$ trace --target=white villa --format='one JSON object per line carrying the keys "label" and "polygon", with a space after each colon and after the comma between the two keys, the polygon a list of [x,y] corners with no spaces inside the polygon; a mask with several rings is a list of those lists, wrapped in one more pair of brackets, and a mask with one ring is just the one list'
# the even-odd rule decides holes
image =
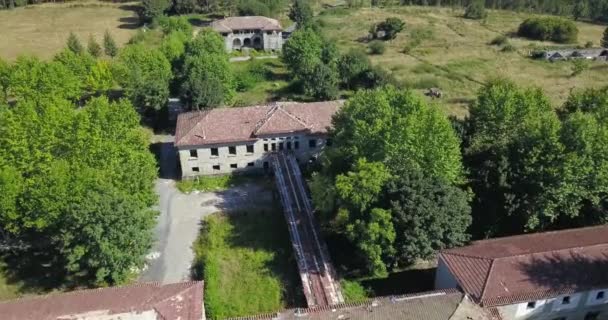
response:
{"label": "white villa", "polygon": [[212,22],[211,27],[225,38],[226,49],[229,53],[234,50],[240,50],[244,48],[250,48],[258,50],[273,51],[280,51],[283,44],[282,28],[278,20],[260,16],[247,16],[243,17],[230,17]]}

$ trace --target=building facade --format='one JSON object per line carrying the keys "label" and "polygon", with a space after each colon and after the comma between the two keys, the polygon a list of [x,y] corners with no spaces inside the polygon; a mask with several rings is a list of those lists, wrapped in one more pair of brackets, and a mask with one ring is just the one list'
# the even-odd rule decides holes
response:
{"label": "building facade", "polygon": [[475,242],[468,246],[446,250],[440,252],[434,287],[439,289],[452,288],[459,288],[469,295],[474,301],[494,315],[494,319],[513,320],[527,319],[550,320],[587,320],[608,319],[608,226],[600,226],[493,239]]}
{"label": "building facade", "polygon": [[220,108],[203,111],[198,111],[181,114],[177,121],[175,145],[177,149],[183,179],[204,175],[235,173],[270,169],[268,155],[273,152],[292,152],[300,163],[313,161],[327,144],[327,130],[331,123],[331,118],[341,105],[341,101],[311,103],[275,103],[270,105],[239,108]]}
{"label": "building facade", "polygon": [[269,51],[281,51],[283,43],[282,28],[280,24],[277,20],[265,17],[257,16],[247,16],[243,17],[230,17],[212,22],[211,27],[225,38],[226,51],[230,52],[247,48]]}

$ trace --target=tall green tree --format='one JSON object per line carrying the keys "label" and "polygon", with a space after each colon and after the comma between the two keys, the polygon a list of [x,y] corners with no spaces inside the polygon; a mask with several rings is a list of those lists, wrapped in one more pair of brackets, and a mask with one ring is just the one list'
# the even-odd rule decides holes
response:
{"label": "tall green tree", "polygon": [[76,100],[82,96],[83,88],[77,75],[62,63],[54,61],[50,62],[43,62],[36,58],[32,57],[19,57],[12,66],[10,76],[9,91],[13,97],[19,100],[26,100],[39,101],[53,97],[64,99]]}
{"label": "tall green tree", "polygon": [[70,33],[67,40],[67,48],[71,51],[77,54],[79,54],[84,52],[84,48],[82,44],[76,35],[72,32],[70,32]]}
{"label": "tall green tree", "polygon": [[321,159],[322,169],[312,177],[311,192],[315,205],[328,229],[345,237],[356,250],[355,255],[365,261],[364,268],[371,274],[382,276],[396,267],[406,266],[419,259],[428,258],[438,250],[466,243],[469,237],[466,232],[471,220],[468,194],[457,187],[463,182],[463,172],[459,141],[447,118],[440,111],[409,91],[400,91],[390,87],[372,91],[360,91],[350,98],[334,118],[330,137],[334,143],[325,152]]}
{"label": "tall green tree", "polygon": [[5,102],[8,98],[11,75],[11,68],[10,66],[7,62],[0,58],[0,104]]}
{"label": "tall green tree", "polygon": [[108,30],[106,30],[104,34],[103,43],[104,53],[108,56],[113,58],[114,57],[118,55],[118,47],[114,39]]}
{"label": "tall green tree", "polygon": [[155,19],[162,16],[171,6],[171,2],[168,0],[142,0],[142,7],[139,12],[140,18],[142,21],[147,23],[151,22]]}
{"label": "tall green tree", "polygon": [[169,83],[173,76],[170,63],[162,52],[157,49],[150,49],[140,45],[131,45],[124,47],[119,56],[120,70],[120,75],[118,80],[125,90],[126,95],[132,102],[135,107],[153,110],[157,111],[165,107],[169,96]]}
{"label": "tall green tree", "polygon": [[[152,187],[156,176],[155,160],[148,150],[149,138],[139,126],[139,117],[132,106],[126,101],[111,103],[105,98],[96,98],[80,109],[67,101],[50,94],[47,99],[33,100],[20,100],[12,107],[0,106],[0,190],[4,195],[0,201],[0,222],[3,234],[31,245],[25,251],[14,253],[31,265],[46,264],[45,275],[68,285],[111,285],[124,282],[129,279],[133,268],[141,267],[152,240],[151,233],[156,214],[149,208],[157,201]],[[37,261],[28,261],[29,257],[36,257]]]}
{"label": "tall green tree", "polygon": [[89,38],[87,46],[87,51],[91,56],[96,57],[96,58],[101,56],[102,54],[102,48],[92,35]]}
{"label": "tall green tree", "polygon": [[183,100],[187,102],[190,107],[194,109],[214,107],[231,103],[236,91],[236,85],[232,68],[229,63],[229,58],[226,52],[223,38],[215,31],[208,29],[204,29],[191,41],[186,46],[185,50],[180,91]]}
{"label": "tall green tree", "polygon": [[297,23],[297,28],[304,28],[310,24],[312,20],[314,14],[311,6],[308,0],[294,0],[291,7],[288,15],[291,20]]}
{"label": "tall green tree", "polygon": [[604,30],[603,36],[601,40],[600,43],[603,48],[608,48],[608,27]]}

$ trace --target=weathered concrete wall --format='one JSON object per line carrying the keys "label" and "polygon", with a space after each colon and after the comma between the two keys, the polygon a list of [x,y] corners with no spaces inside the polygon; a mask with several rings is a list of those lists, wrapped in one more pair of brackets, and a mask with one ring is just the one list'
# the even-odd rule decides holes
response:
{"label": "weathered concrete wall", "polygon": [[[247,143],[237,143],[212,145],[193,147],[189,148],[185,147],[178,150],[182,174],[183,178],[193,177],[203,175],[223,174],[256,170],[262,170],[270,167],[270,160],[266,157],[271,151],[292,150],[300,163],[306,162],[317,156],[324,147],[326,143],[326,138],[319,136],[313,136],[298,134],[286,136],[269,136]],[[236,147],[236,154],[229,154],[229,147]],[[218,155],[213,157],[211,153],[213,148],[217,148]],[[253,153],[247,152],[247,145],[253,145]],[[190,150],[196,150],[197,156],[194,157],[190,155]],[[309,144],[311,140],[315,140],[316,146],[311,148]]]}
{"label": "weathered concrete wall", "polygon": [[[270,32],[254,31],[256,32],[244,32],[230,33],[224,36],[226,48],[228,52],[246,47],[262,50],[271,51],[281,51],[283,42],[282,33],[274,31]],[[235,39],[239,40],[240,45],[235,46]],[[253,44],[257,44],[256,39],[259,39],[259,46]],[[248,45],[245,45],[246,40],[250,41]]]}
{"label": "weathered concrete wall", "polygon": [[[535,302],[534,308],[528,307],[528,302],[498,307],[500,313],[504,319],[514,319],[518,320],[523,319],[546,320],[550,320],[563,318],[569,320],[584,320],[589,313],[599,312],[598,318],[589,318],[592,319],[607,319],[608,315],[608,288],[605,289],[601,289],[558,296],[550,299],[533,301]],[[603,298],[599,297],[603,294],[599,293],[604,291]],[[568,298],[569,304],[563,299]]]}

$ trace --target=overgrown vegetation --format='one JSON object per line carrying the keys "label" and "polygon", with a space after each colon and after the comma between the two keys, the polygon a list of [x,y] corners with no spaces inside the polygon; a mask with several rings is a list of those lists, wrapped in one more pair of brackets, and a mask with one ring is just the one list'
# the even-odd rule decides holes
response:
{"label": "overgrown vegetation", "polygon": [[561,18],[553,17],[538,17],[527,19],[520,25],[517,32],[519,36],[526,37],[532,39],[544,41],[550,40],[559,43],[576,43],[578,36],[578,29],[576,25],[573,21]]}
{"label": "overgrown vegetation", "polygon": [[199,239],[195,243],[194,248],[196,256],[194,268],[195,278],[205,279],[205,307],[208,318],[218,319],[272,312],[294,305],[301,298],[298,294],[299,277],[292,256],[291,245],[281,210],[277,208],[270,208],[266,210],[240,211],[227,214],[217,213],[204,219]]}
{"label": "overgrown vegetation", "polygon": [[216,176],[203,176],[188,180],[182,180],[177,182],[176,186],[181,192],[188,193],[193,191],[212,192],[223,191],[237,186],[255,181],[258,184],[260,181],[259,177],[244,175],[220,175]]}

